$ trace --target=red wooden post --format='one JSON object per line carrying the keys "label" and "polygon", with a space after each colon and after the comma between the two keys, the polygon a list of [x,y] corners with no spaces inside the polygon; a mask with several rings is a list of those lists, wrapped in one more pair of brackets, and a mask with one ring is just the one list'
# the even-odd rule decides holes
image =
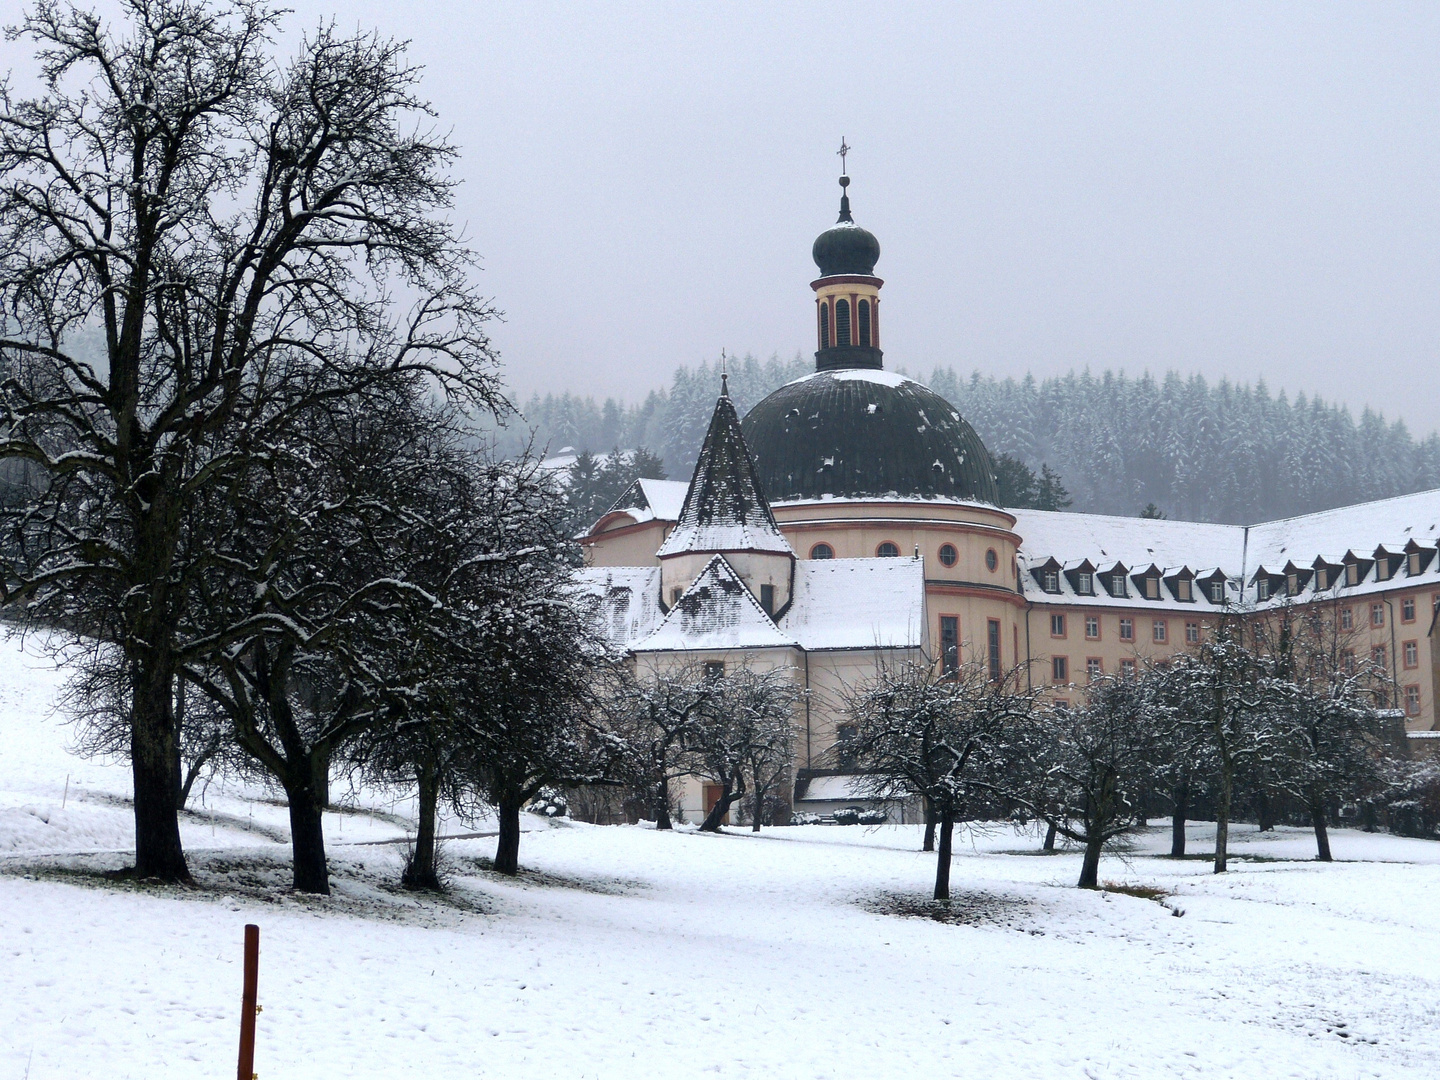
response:
{"label": "red wooden post", "polygon": [[259,926],[249,923],[245,926],[244,947],[244,977],[237,1080],[254,1080],[254,1053],[256,1016],[259,1010],[257,1000],[259,941]]}

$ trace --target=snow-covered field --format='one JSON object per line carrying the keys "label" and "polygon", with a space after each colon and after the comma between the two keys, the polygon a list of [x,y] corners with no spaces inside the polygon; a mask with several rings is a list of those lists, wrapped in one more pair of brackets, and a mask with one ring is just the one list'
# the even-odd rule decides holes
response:
{"label": "snow-covered field", "polygon": [[[878,912],[927,893],[934,867],[913,828],[794,828],[716,836],[529,822],[519,882],[498,880],[472,861],[490,853],[490,839],[451,841],[452,897],[438,902],[395,891],[406,807],[377,803],[327,819],[337,893],[326,901],[286,893],[285,809],[251,791],[210,789],[183,831],[201,887],[171,891],[107,883],[96,871],[123,865],[130,840],[126,766],[82,761],[64,751],[70,733],[50,712],[58,677],[35,650],[0,644],[0,1077],[218,1077],[234,1075],[243,923],[262,926],[257,1071],[262,1080],[327,1077],[1011,1077],[1433,1077],[1440,1074],[1440,844],[1336,831],[1337,864],[1315,865],[1309,835],[1285,830],[1263,837],[1242,826],[1233,871],[1217,879],[1203,862],[1155,858],[1168,842],[1160,827],[1102,864],[1103,880],[1165,889],[1164,902],[1074,889],[1078,855],[1037,856],[1037,837],[998,827],[967,832],[955,860],[958,924]],[[1202,851],[1208,830],[1195,827],[1191,841]]]}

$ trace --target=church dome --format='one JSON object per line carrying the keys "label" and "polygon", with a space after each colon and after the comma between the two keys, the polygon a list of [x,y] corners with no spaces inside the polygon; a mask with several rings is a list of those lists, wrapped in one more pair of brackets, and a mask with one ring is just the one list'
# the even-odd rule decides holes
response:
{"label": "church dome", "polygon": [[781,387],[750,410],[742,423],[743,434],[753,456],[767,499],[772,502],[832,498],[948,499],[999,504],[992,459],[976,432],[951,404],[924,385],[894,373],[869,367],[819,371]]}

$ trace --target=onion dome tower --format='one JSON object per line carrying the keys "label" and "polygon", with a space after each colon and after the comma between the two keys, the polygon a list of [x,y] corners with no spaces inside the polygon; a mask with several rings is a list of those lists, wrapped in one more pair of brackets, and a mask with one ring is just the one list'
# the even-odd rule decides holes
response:
{"label": "onion dome tower", "polygon": [[754,406],[742,423],[765,492],[773,503],[821,499],[934,499],[999,504],[993,460],[973,428],[950,403],[921,383],[884,370],[880,339],[879,292],[884,282],[873,273],[881,248],[873,234],[854,223],[848,192],[850,180],[842,168],[839,220],[816,239],[811,252],[821,276],[810,283],[817,297],[816,373],[784,386]]}

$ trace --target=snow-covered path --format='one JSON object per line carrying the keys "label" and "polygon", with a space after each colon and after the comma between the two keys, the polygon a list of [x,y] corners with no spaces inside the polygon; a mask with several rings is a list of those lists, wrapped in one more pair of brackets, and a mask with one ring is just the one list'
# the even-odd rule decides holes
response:
{"label": "snow-covered path", "polygon": [[297,900],[269,883],[284,879],[284,810],[240,790],[206,797],[216,817],[192,816],[185,832],[205,889],[188,892],[137,891],[70,872],[119,864],[127,826],[126,769],[67,758],[64,730],[47,715],[55,676],[0,642],[0,1025],[0,1078],[231,1076],[238,1026],[242,924],[262,926],[258,1072],[262,1080],[340,1076],[763,1077],[1433,1077],[1440,1068],[1440,937],[1430,913],[1440,890],[1440,844],[1336,831],[1336,865],[1313,864],[1308,834],[1241,831],[1235,870],[1217,879],[1202,862],[1154,858],[1168,840],[1162,828],[1102,865],[1102,879],[1165,887],[1170,903],[1074,890],[1077,855],[1035,856],[1036,837],[997,827],[965,835],[953,878],[982,916],[971,926],[875,913],[866,906],[884,895],[925,894],[934,868],[913,828],[796,828],[724,835],[536,824],[522,844],[521,863],[534,871],[515,883],[497,880],[469,861],[491,852],[488,840],[452,841],[454,903],[418,901],[389,887],[400,866],[396,845],[354,843],[397,835],[392,815],[342,814],[329,824],[338,895],[330,901]]}

